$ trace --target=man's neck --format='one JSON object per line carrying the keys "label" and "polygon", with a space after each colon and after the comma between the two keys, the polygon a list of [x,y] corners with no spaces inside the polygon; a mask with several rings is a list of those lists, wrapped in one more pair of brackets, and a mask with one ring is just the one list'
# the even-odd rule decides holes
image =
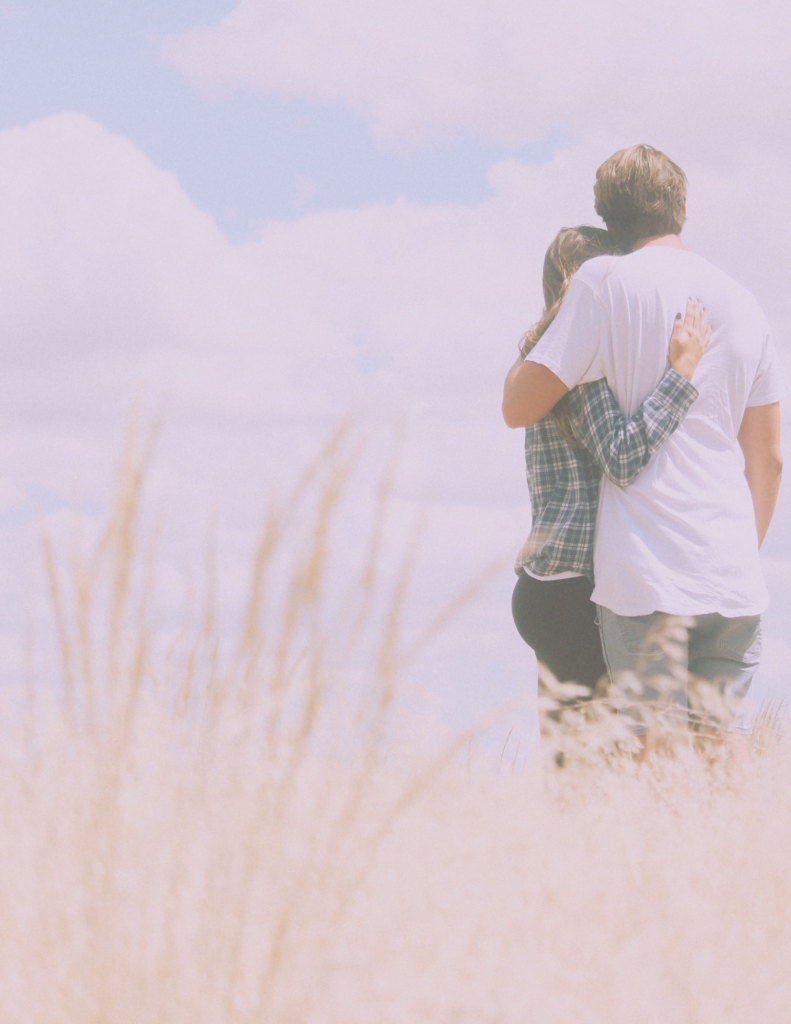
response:
{"label": "man's neck", "polygon": [[631,247],[633,252],[641,248],[649,246],[665,246],[677,248],[688,251],[688,247],[683,242],[678,234],[665,234],[640,239]]}

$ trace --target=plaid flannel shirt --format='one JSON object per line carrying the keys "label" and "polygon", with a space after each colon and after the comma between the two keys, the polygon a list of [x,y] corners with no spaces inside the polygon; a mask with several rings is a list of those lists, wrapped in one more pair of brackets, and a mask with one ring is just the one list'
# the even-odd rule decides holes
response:
{"label": "plaid flannel shirt", "polygon": [[657,387],[632,417],[627,418],[620,409],[605,378],[569,391],[569,408],[578,445],[571,445],[559,435],[550,415],[525,430],[525,455],[533,522],[531,534],[517,557],[516,571],[525,568],[540,578],[566,572],[584,573],[593,583],[593,547],[600,483],[602,472],[619,487],[627,487],[648,463],[652,455],[680,424],[698,393],[692,384],[671,368],[667,370]]}

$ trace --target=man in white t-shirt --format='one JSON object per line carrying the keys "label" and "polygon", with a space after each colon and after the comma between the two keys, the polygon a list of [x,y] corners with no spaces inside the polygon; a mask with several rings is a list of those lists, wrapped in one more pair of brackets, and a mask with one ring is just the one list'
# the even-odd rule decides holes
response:
{"label": "man in white t-shirt", "polygon": [[[675,317],[691,296],[705,305],[714,335],[692,379],[700,395],[681,424],[631,486],[623,490],[605,478],[602,484],[594,554],[595,587],[605,658],[614,681],[626,672],[641,679],[645,707],[654,706],[667,679],[674,679],[671,704],[690,708],[691,717],[717,737],[749,731],[739,714],[704,714],[705,686],[696,705],[695,680],[713,683],[724,696],[739,699],[748,689],[760,655],[760,614],[769,603],[757,554],[773,513],[781,474],[779,398],[781,387],[769,327],[754,297],[706,260],[687,249],[679,236],[685,219],[686,179],[679,167],[651,146],[636,146],[616,153],[596,172],[596,210],[629,254],[591,259],[574,275],[557,316],[523,364],[513,368],[506,381],[503,412],[509,427],[537,423],[571,387],[605,377],[626,415],[631,415],[656,386],[667,367],[667,342]],[[731,740],[731,748],[744,754],[745,741]],[[647,713],[635,731],[645,732]]]}

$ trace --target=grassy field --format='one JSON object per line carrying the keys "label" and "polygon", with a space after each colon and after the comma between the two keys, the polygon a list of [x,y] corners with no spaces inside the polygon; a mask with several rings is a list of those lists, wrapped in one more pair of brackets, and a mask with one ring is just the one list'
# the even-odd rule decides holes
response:
{"label": "grassy field", "polygon": [[[215,612],[212,590],[194,620],[163,651],[149,622],[157,565],[137,537],[146,451],[130,444],[108,528],[92,552],[74,560],[49,543],[47,557],[63,667],[63,688],[33,687],[24,715],[9,707],[0,748],[0,1015],[1,1024],[600,1024],[788,1024],[791,1001],[791,753],[777,716],[765,715],[756,739],[755,774],[738,779],[689,755],[644,767],[585,748],[560,772],[537,756],[521,773],[495,758],[468,759],[469,735],[456,737],[438,754],[410,744],[411,727],[397,701],[405,658],[400,625],[411,561],[381,595],[376,521],[343,611],[344,631],[322,617],[332,521],[347,476],[340,433],[282,506],[273,510],[253,555],[247,608],[232,636]],[[300,503],[313,515],[305,535],[288,542],[284,526]],[[269,583],[278,557],[291,566],[275,599]],[[354,685],[345,685],[343,665],[353,662]]]}

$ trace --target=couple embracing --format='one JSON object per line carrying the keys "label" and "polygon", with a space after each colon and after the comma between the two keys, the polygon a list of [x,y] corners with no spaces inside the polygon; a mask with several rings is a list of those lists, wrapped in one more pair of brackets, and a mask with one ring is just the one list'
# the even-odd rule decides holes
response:
{"label": "couple embracing", "polygon": [[651,146],[638,145],[615,154],[598,169],[594,190],[596,210],[608,228],[563,228],[548,250],[544,267],[544,315],[522,340],[520,356],[506,377],[502,414],[510,427],[526,427],[525,450],[533,516],[532,531],[518,558],[512,613],[522,636],[558,681],[577,683],[589,692],[604,678],[614,694],[625,679],[632,688],[632,706],[623,708],[639,746],[648,747],[653,710],[663,704],[709,741],[746,761],[750,728],[742,701],[760,660],[760,617],[768,602],[758,554],[774,510],[780,479],[780,375],[767,321],[752,295],[680,240],[686,213],[686,176],[676,164]]}

